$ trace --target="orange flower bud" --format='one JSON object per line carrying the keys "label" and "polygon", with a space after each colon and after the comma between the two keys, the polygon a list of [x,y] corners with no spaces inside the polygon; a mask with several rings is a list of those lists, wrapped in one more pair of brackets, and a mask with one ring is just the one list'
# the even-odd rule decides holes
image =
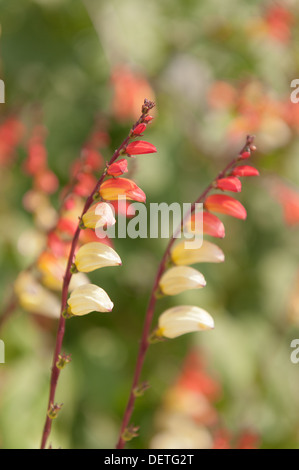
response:
{"label": "orange flower bud", "polygon": [[113,178],[105,181],[100,187],[100,195],[103,199],[111,201],[125,198],[133,200],[140,202],[145,202],[146,198],[145,193],[131,180],[124,178]]}
{"label": "orange flower bud", "polygon": [[215,194],[210,196],[206,200],[204,205],[206,209],[210,211],[215,212],[226,214],[240,219],[246,219],[247,215],[246,210],[240,202],[230,196]]}

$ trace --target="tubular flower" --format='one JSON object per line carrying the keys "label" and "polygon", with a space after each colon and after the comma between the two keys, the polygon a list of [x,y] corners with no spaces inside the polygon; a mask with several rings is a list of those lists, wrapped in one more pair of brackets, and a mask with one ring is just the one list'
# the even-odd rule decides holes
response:
{"label": "tubular flower", "polygon": [[230,177],[224,178],[222,178],[217,180],[217,188],[222,190],[224,191],[241,192],[242,187],[241,183],[239,179],[233,176]]}
{"label": "tubular flower", "polygon": [[[211,213],[206,211],[203,211],[203,233],[217,238],[224,238],[225,236],[225,228],[222,222],[218,217]],[[187,224],[187,229],[191,230],[190,231],[194,232],[196,214],[192,214],[190,221]]]}
{"label": "tubular flower", "polygon": [[125,159],[121,159],[116,162],[110,165],[107,170],[107,174],[115,177],[120,176],[125,173],[128,172],[127,165],[128,167],[127,160]]}
{"label": "tubular flower", "polygon": [[247,165],[241,165],[237,167],[232,171],[232,175],[241,177],[244,176],[259,176],[259,171],[255,168],[251,166]]}
{"label": "tubular flower", "polygon": [[246,209],[244,207],[240,202],[233,198],[229,196],[225,195],[213,194],[207,198],[204,205],[206,209],[212,212],[216,212],[225,214],[241,219],[246,219],[247,215]]}
{"label": "tubular flower", "polygon": [[112,209],[110,204],[103,202],[104,203],[95,204],[89,208],[89,210],[83,215],[82,220],[85,227],[93,229],[105,226],[110,226],[115,225],[116,221],[114,217],[114,210]]}
{"label": "tubular flower", "polygon": [[94,311],[101,312],[108,312],[112,311],[114,305],[105,291],[101,288],[93,284],[86,284],[88,285],[81,286],[75,289],[71,294],[67,302],[69,306],[68,310],[72,315],[79,316],[85,315],[89,313]]}
{"label": "tubular flower", "polygon": [[158,322],[158,329],[155,335],[168,338],[174,338],[190,332],[208,330],[214,328],[214,321],[210,314],[201,308],[194,306],[179,306],[168,309],[160,315]]}
{"label": "tubular flower", "polygon": [[105,244],[98,242],[92,242],[84,245],[80,247],[76,255],[74,263],[78,271],[87,273],[103,267],[110,266],[121,265],[122,263],[120,258],[118,254],[109,246]]}
{"label": "tubular flower", "polygon": [[142,134],[142,132],[144,132],[146,128],[146,124],[145,123],[142,123],[138,124],[132,132],[132,135],[137,136],[143,135]]}
{"label": "tubular flower", "polygon": [[157,151],[156,147],[152,144],[145,141],[136,141],[129,143],[126,148],[125,151],[128,155],[135,155],[153,153],[157,152]]}
{"label": "tubular flower", "polygon": [[185,266],[177,266],[171,268],[163,274],[160,280],[159,286],[163,294],[168,295],[175,295],[190,289],[203,288],[206,284],[204,276],[200,272],[193,268]]}
{"label": "tubular flower", "polygon": [[176,265],[188,265],[203,262],[218,263],[223,262],[225,258],[224,254],[220,248],[216,245],[206,240],[204,240],[200,248],[188,249],[185,248],[185,241],[183,240],[172,249],[171,253],[171,257],[173,261]]}
{"label": "tubular flower", "polygon": [[120,199],[129,199],[134,200],[140,202],[146,202],[146,196],[144,192],[131,180],[124,178],[112,178],[104,181],[100,187],[100,195],[103,199],[112,201]]}

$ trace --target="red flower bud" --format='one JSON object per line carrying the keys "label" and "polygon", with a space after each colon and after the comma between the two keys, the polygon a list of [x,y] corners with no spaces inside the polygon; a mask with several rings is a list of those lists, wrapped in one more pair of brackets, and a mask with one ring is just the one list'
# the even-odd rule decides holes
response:
{"label": "red flower bud", "polygon": [[240,202],[229,196],[225,195],[214,194],[208,197],[205,202],[204,207],[209,211],[221,213],[225,214],[241,219],[246,219],[247,215],[246,210]]}
{"label": "red flower bud", "polygon": [[143,154],[154,153],[157,151],[156,147],[152,144],[145,141],[137,141],[129,143],[125,150],[125,152],[129,155],[136,155]]}
{"label": "red flower bud", "polygon": [[220,219],[216,216],[215,215],[205,211],[203,213],[203,232],[208,235],[219,238],[224,238],[225,236],[225,229],[223,224]]}
{"label": "red flower bud", "polygon": [[126,159],[122,159],[114,163],[109,166],[107,171],[108,175],[116,177],[128,172],[127,165],[127,161]]}
{"label": "red flower bud", "polygon": [[233,176],[232,177],[222,178],[218,180],[217,181],[217,188],[225,191],[240,192],[241,192],[241,187],[242,189],[241,183],[239,179]]}
{"label": "red flower bud", "polygon": [[[219,218],[213,214],[204,210],[202,214],[203,222],[203,233],[215,237],[220,238],[224,238],[225,234],[225,229],[223,224]],[[193,232],[195,231],[195,226],[196,218],[201,216],[201,212],[200,214],[193,214],[190,219],[190,222],[188,222],[188,225]]]}
{"label": "red flower bud", "polygon": [[249,151],[245,151],[239,155],[239,159],[246,159],[250,158],[251,154],[251,152]]}
{"label": "red flower bud", "polygon": [[133,131],[132,130],[132,135],[135,136],[139,136],[144,132],[146,128],[146,124],[142,123],[140,123],[140,125],[139,123]]}
{"label": "red flower bud", "polygon": [[235,168],[232,172],[232,175],[237,176],[259,176],[259,171],[255,168],[251,166],[243,165],[245,166],[239,166]]}

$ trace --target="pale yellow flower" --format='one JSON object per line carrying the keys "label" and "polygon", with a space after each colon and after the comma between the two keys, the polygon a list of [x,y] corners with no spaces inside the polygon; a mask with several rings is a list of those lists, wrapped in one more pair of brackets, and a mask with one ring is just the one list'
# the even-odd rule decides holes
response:
{"label": "pale yellow flower", "polygon": [[83,215],[82,219],[85,227],[93,229],[98,228],[105,226],[110,226],[115,225],[116,221],[114,217],[114,212],[110,204],[104,202],[96,204],[90,207],[88,211]]}
{"label": "pale yellow flower", "polygon": [[74,289],[69,298],[67,302],[69,306],[69,310],[72,315],[79,316],[85,315],[89,313],[94,311],[101,312],[110,312],[113,308],[113,304],[106,292],[101,288],[93,284],[87,284]]}
{"label": "pale yellow flower", "polygon": [[159,286],[163,294],[168,295],[175,295],[190,289],[203,288],[206,284],[206,282],[203,275],[195,269],[187,266],[177,266],[171,268],[163,274],[160,281]]}
{"label": "pale yellow flower", "polygon": [[50,292],[39,283],[30,272],[25,271],[20,273],[15,282],[14,289],[21,307],[25,310],[31,313],[44,315],[45,316],[55,318],[59,318],[60,314],[60,302],[56,296]]}
{"label": "pale yellow flower", "polygon": [[225,258],[224,254],[220,248],[216,245],[204,239],[201,248],[185,248],[185,241],[181,240],[171,251],[171,257],[174,263],[178,265],[188,265],[196,263],[204,262],[217,263],[223,262]]}
{"label": "pale yellow flower", "polygon": [[197,331],[208,330],[214,328],[214,321],[210,314],[201,308],[194,306],[178,306],[169,309],[160,315],[158,322],[158,329],[156,333],[157,336],[162,336],[168,338],[174,338],[187,333]]}
{"label": "pale yellow flower", "polygon": [[74,263],[78,271],[83,272],[90,272],[103,267],[109,266],[122,265],[121,260],[118,254],[110,247],[106,245],[99,242],[92,242],[84,245],[80,247],[76,255]]}

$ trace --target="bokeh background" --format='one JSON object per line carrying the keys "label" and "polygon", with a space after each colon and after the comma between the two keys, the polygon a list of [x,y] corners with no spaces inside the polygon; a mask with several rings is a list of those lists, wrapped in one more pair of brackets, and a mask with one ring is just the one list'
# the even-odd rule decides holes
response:
{"label": "bokeh background", "polygon": [[[1,0],[1,76],[6,86],[6,104],[0,104],[0,248],[1,338],[6,344],[6,364],[0,364],[0,447],[5,448],[38,448],[47,406],[50,369],[57,323],[45,316],[28,312],[15,302],[14,285],[19,273],[34,264],[45,243],[49,222],[59,208],[59,194],[68,182],[72,164],[95,128],[102,134],[100,151],[104,163],[125,137],[145,97],[156,99],[155,118],[144,136],[159,149],[156,155],[140,156],[134,162],[134,180],[146,193],[148,202],[192,202],[243,145],[247,133],[255,133],[257,149],[252,162],[262,176],[244,180],[240,200],[249,211],[246,222],[222,216],[227,236],[218,243],[226,254],[225,264],[200,266],[207,281],[207,288],[159,300],[156,314],[173,305],[195,304],[209,311],[215,319],[215,331],[188,335],[151,346],[142,376],[151,387],[137,403],[132,422],[140,427],[140,435],[127,445],[132,448],[183,448],[238,447],[299,448],[299,364],[292,364],[290,342],[299,336],[299,158],[299,105],[290,101],[292,79],[299,78],[299,9],[296,1],[194,0],[137,1],[65,0]],[[158,264],[167,242],[162,239],[124,239],[113,242],[124,266],[96,271],[89,277],[108,292],[115,305],[112,315],[94,314],[67,322],[64,350],[72,354],[72,362],[61,375],[56,399],[65,406],[54,423],[50,441],[54,448],[114,448],[130,387],[146,306]],[[43,145],[47,152],[48,178],[36,183],[28,169],[28,143],[36,126],[43,126]],[[46,197],[33,208],[28,194],[37,183]]]}

